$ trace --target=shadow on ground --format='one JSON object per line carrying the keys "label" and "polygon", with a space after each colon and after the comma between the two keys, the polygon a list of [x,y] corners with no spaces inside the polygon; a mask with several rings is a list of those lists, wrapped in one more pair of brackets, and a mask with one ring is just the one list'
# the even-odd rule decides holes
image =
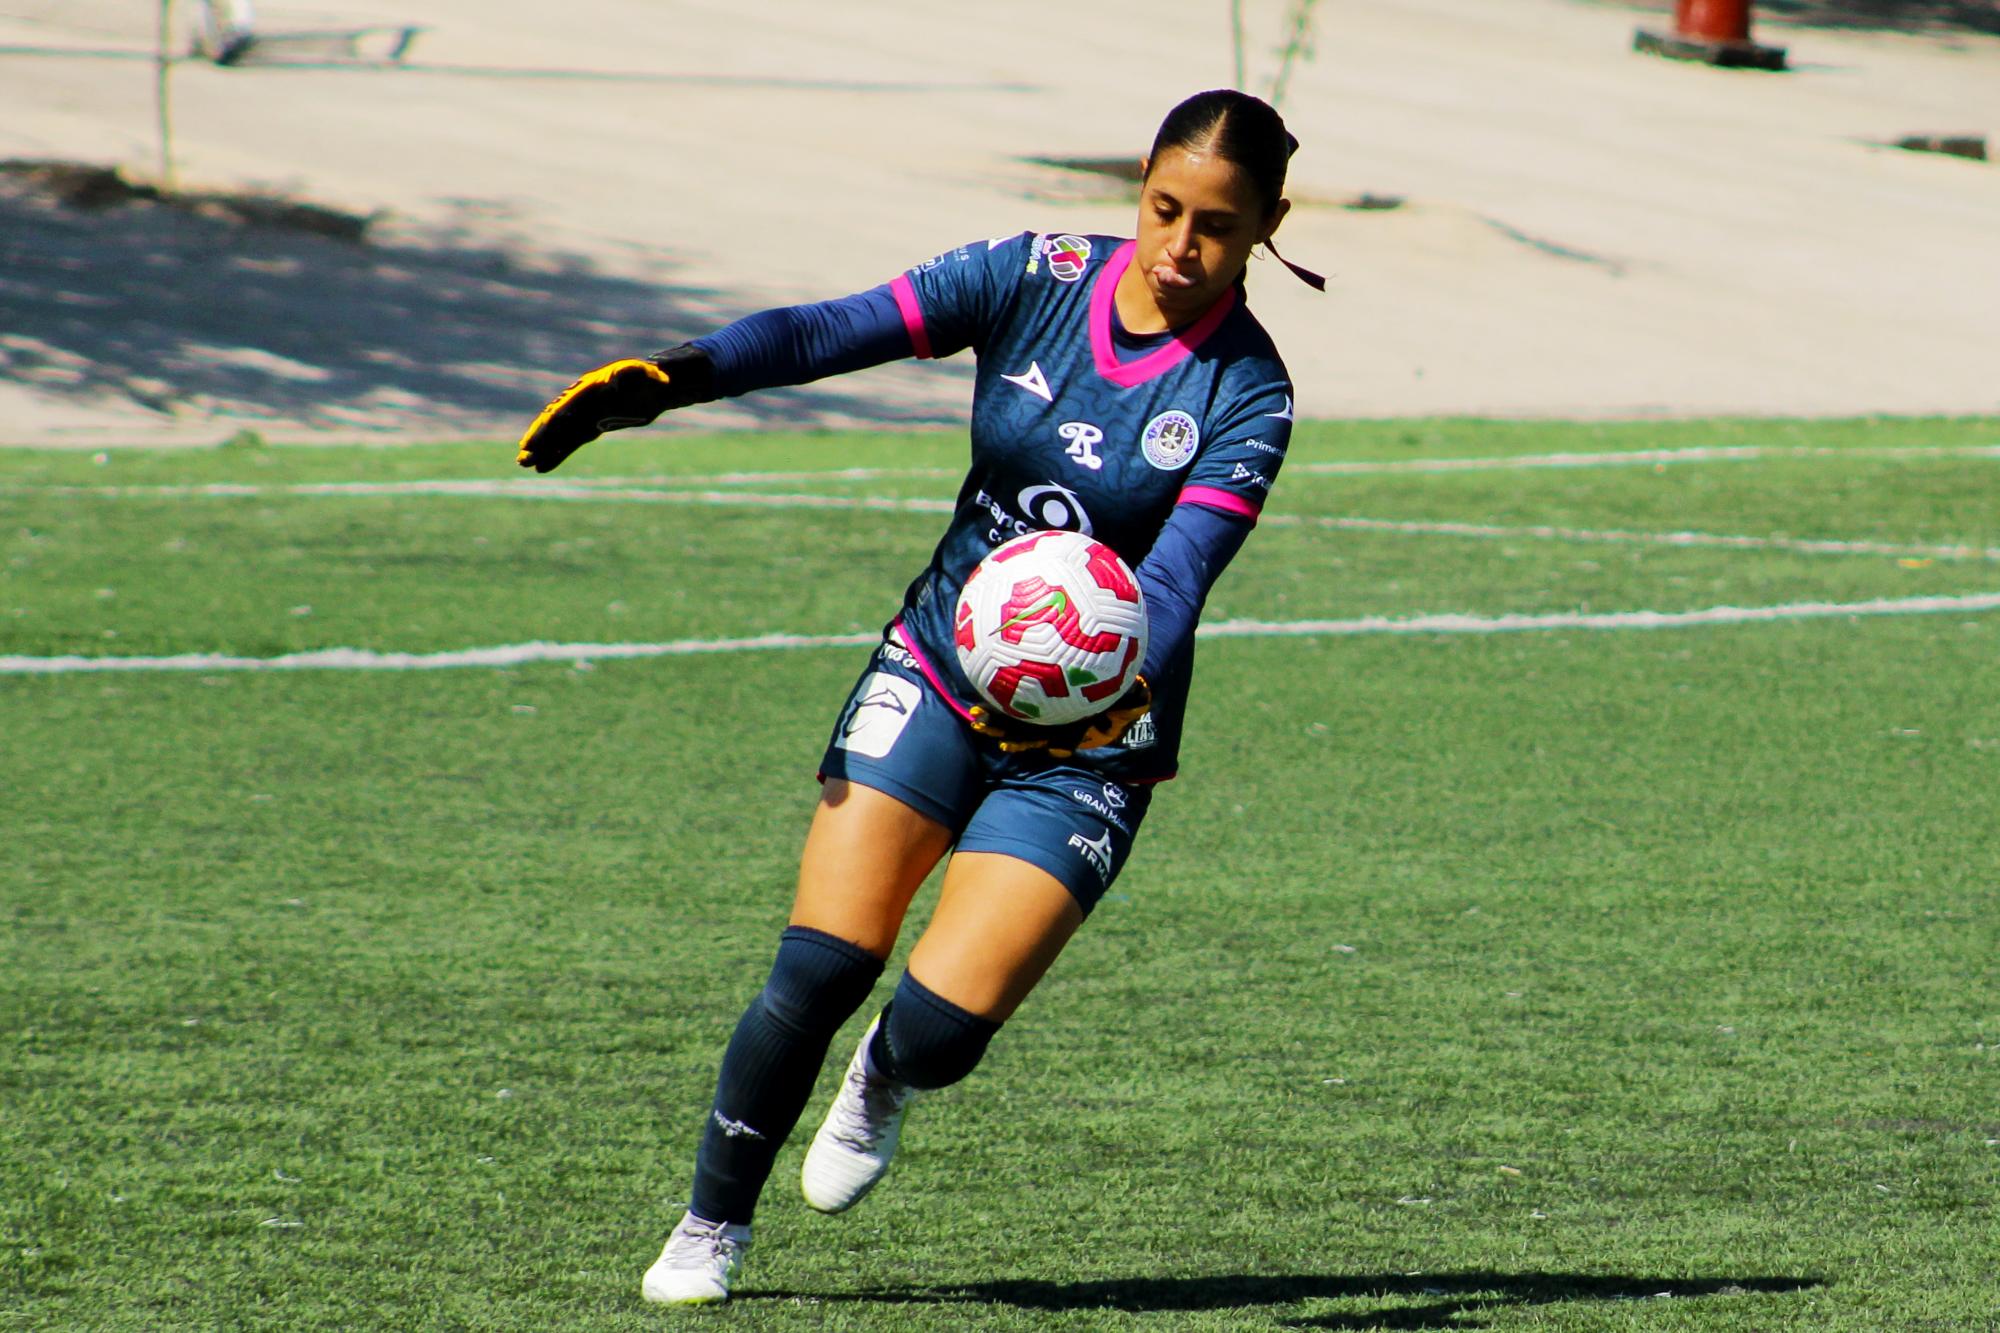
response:
{"label": "shadow on ground", "polygon": [[[30,385],[41,392],[99,401],[109,396],[181,418],[223,413],[324,427],[441,432],[523,423],[570,378],[613,357],[644,353],[713,328],[740,312],[712,288],[614,277],[579,259],[534,254],[446,232],[417,244],[375,244],[134,199],[106,207],[77,207],[51,198],[28,181],[0,177],[0,380]],[[919,403],[892,404],[850,383],[755,394],[737,405],[760,425],[807,429],[843,421],[888,425],[945,424],[963,416]]]}
{"label": "shadow on ground", "polygon": [[1551,1273],[1460,1272],[1373,1276],[1294,1275],[1282,1276],[1225,1275],[1178,1278],[1135,1278],[1066,1283],[1021,1279],[936,1287],[890,1287],[847,1293],[747,1292],[741,1301],[784,1300],[924,1305],[983,1304],[1054,1313],[1102,1309],[1141,1314],[1285,1306],[1311,1300],[1399,1299],[1396,1304],[1361,1313],[1305,1316],[1267,1309],[1275,1327],[1347,1330],[1455,1330],[1487,1327],[1484,1316],[1519,1307],[1585,1302],[1645,1301],[1787,1293],[1819,1287],[1821,1279],[1800,1277],[1685,1278]]}

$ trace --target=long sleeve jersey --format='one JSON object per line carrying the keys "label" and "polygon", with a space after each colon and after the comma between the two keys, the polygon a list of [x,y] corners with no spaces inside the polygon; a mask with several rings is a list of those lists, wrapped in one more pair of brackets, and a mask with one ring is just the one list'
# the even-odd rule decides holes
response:
{"label": "long sleeve jersey", "polygon": [[942,358],[970,348],[977,358],[969,470],[951,520],[926,569],[908,586],[896,624],[932,685],[963,714],[979,697],[957,666],[952,620],[963,581],[992,547],[1025,532],[1055,528],[1080,531],[1110,545],[1135,569],[1147,599],[1150,627],[1145,673],[1154,690],[1154,708],[1117,746],[1082,753],[1078,759],[1121,781],[1156,781],[1174,775],[1194,656],[1193,630],[1207,594],[1256,521],[1289,446],[1293,390],[1283,363],[1237,287],[1191,325],[1159,335],[1131,336],[1118,321],[1113,292],[1132,259],[1134,243],[1113,237],[1025,233],[957,247],[868,292],[834,301],[764,312],[696,341],[715,363],[717,391],[724,396],[807,381],[911,355]]}

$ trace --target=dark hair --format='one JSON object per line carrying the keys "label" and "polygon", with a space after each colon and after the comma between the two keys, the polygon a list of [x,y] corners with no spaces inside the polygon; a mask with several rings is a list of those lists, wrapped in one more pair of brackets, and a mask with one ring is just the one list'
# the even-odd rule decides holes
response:
{"label": "dark hair", "polygon": [[1160,126],[1148,158],[1149,167],[1164,149],[1177,148],[1190,152],[1205,151],[1234,164],[1245,174],[1260,197],[1266,218],[1275,210],[1283,193],[1289,158],[1298,145],[1275,108],[1260,99],[1232,88],[1197,93],[1172,109]]}

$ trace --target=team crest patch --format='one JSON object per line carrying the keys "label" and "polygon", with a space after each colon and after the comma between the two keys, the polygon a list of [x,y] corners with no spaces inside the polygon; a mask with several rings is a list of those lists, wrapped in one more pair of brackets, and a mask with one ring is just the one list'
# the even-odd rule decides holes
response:
{"label": "team crest patch", "polygon": [[1176,409],[1155,416],[1147,425],[1141,439],[1142,451],[1147,461],[1155,468],[1170,471],[1181,469],[1193,458],[1199,444],[1200,435],[1198,424],[1190,414]]}
{"label": "team crest patch", "polygon": [[1080,279],[1090,258],[1092,248],[1088,239],[1073,235],[1065,234],[1054,237],[1045,243],[1045,252],[1051,273],[1059,282],[1072,283]]}

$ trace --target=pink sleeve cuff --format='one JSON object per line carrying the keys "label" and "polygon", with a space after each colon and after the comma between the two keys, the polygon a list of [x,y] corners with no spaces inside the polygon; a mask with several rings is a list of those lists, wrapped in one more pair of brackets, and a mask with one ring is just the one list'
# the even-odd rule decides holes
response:
{"label": "pink sleeve cuff", "polygon": [[891,289],[908,333],[915,356],[920,359],[932,359],[932,350],[925,328],[921,308],[913,286],[907,274],[901,274],[891,284]]}
{"label": "pink sleeve cuff", "polygon": [[1214,487],[1191,485],[1183,488],[1177,502],[1198,504],[1230,514],[1248,518],[1254,523],[1260,514],[1262,506],[1236,493]]}

